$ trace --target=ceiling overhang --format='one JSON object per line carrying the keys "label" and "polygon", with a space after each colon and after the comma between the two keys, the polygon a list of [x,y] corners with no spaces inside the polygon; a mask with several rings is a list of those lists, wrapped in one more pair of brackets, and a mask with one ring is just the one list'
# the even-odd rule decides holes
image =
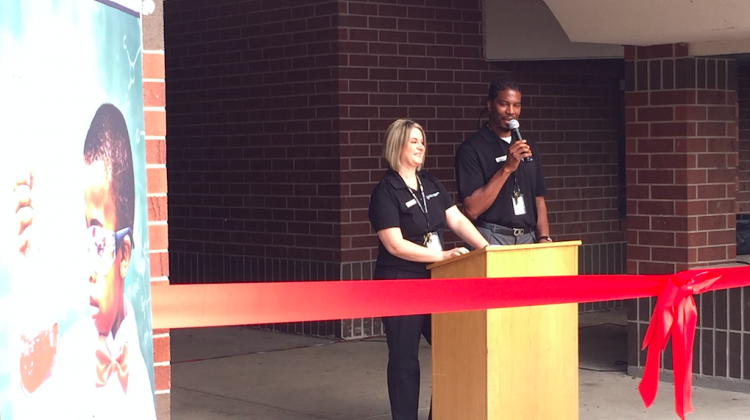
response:
{"label": "ceiling overhang", "polygon": [[691,43],[750,39],[750,1],[746,0],[585,0],[544,0],[571,41],[582,42],[643,46],[686,42]]}
{"label": "ceiling overhang", "polygon": [[598,58],[621,58],[623,54],[623,46],[596,42],[571,42],[558,21],[543,0],[484,0],[483,4],[485,57],[489,60],[544,60]]}

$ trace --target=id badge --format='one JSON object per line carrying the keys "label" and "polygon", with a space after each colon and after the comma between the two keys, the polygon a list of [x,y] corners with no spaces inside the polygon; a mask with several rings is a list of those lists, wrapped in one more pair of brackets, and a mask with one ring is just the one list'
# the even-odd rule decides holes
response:
{"label": "id badge", "polygon": [[425,235],[424,245],[429,249],[440,251],[444,250],[443,249],[438,235],[436,232],[430,232]]}
{"label": "id badge", "polygon": [[511,197],[512,205],[513,203],[514,214],[517,215],[522,215],[526,214],[525,204],[523,199],[523,195],[519,194],[517,198],[513,197]]}

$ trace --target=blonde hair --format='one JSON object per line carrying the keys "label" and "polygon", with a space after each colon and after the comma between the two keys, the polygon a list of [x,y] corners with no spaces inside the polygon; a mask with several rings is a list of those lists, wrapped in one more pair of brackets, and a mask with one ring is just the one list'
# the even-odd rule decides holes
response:
{"label": "blonde hair", "polygon": [[387,130],[385,136],[385,142],[383,148],[383,154],[391,169],[398,172],[400,165],[400,157],[403,150],[410,138],[412,129],[416,128],[420,130],[425,141],[425,150],[423,162],[416,170],[421,170],[427,155],[426,140],[424,129],[417,123],[408,119],[398,119],[391,124]]}

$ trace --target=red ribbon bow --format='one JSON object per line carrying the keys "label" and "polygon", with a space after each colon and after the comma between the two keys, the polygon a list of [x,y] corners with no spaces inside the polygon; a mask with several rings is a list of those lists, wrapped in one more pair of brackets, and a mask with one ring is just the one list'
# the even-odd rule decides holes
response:
{"label": "red ribbon bow", "polygon": [[685,415],[693,410],[691,403],[691,395],[694,337],[697,321],[697,309],[692,295],[707,291],[722,275],[706,278],[711,273],[704,271],[694,275],[690,272],[681,272],[674,275],[663,285],[643,342],[642,350],[648,349],[643,377],[638,388],[645,406],[649,407],[653,402],[657,393],[660,365],[660,354],[665,348],[670,336],[672,337],[672,346],[675,398],[675,410],[680,419],[685,420]]}
{"label": "red ribbon bow", "polygon": [[127,385],[129,373],[127,362],[127,346],[123,345],[119,354],[114,359],[102,341],[96,351],[97,364],[96,371],[97,376],[96,381],[96,387],[104,387],[112,374],[116,372],[123,391],[127,391]]}

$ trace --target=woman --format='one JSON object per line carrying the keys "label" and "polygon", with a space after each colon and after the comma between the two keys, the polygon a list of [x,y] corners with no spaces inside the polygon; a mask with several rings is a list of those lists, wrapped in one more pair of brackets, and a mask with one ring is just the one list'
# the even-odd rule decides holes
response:
{"label": "woman", "polygon": [[[401,119],[392,123],[386,132],[384,148],[384,155],[390,167],[372,193],[369,208],[370,221],[379,238],[379,246],[374,279],[405,279],[430,278],[426,265],[469,252],[464,246],[443,251],[443,233],[447,227],[474,248],[488,247],[488,242],[454,204],[448,192],[436,178],[421,169],[425,160],[426,146],[424,131],[420,125],[411,120]],[[389,352],[389,358],[387,371],[389,396],[393,420],[417,420],[418,410],[420,371],[418,353],[421,334],[431,343],[431,318],[429,314],[421,315],[383,317]]]}

